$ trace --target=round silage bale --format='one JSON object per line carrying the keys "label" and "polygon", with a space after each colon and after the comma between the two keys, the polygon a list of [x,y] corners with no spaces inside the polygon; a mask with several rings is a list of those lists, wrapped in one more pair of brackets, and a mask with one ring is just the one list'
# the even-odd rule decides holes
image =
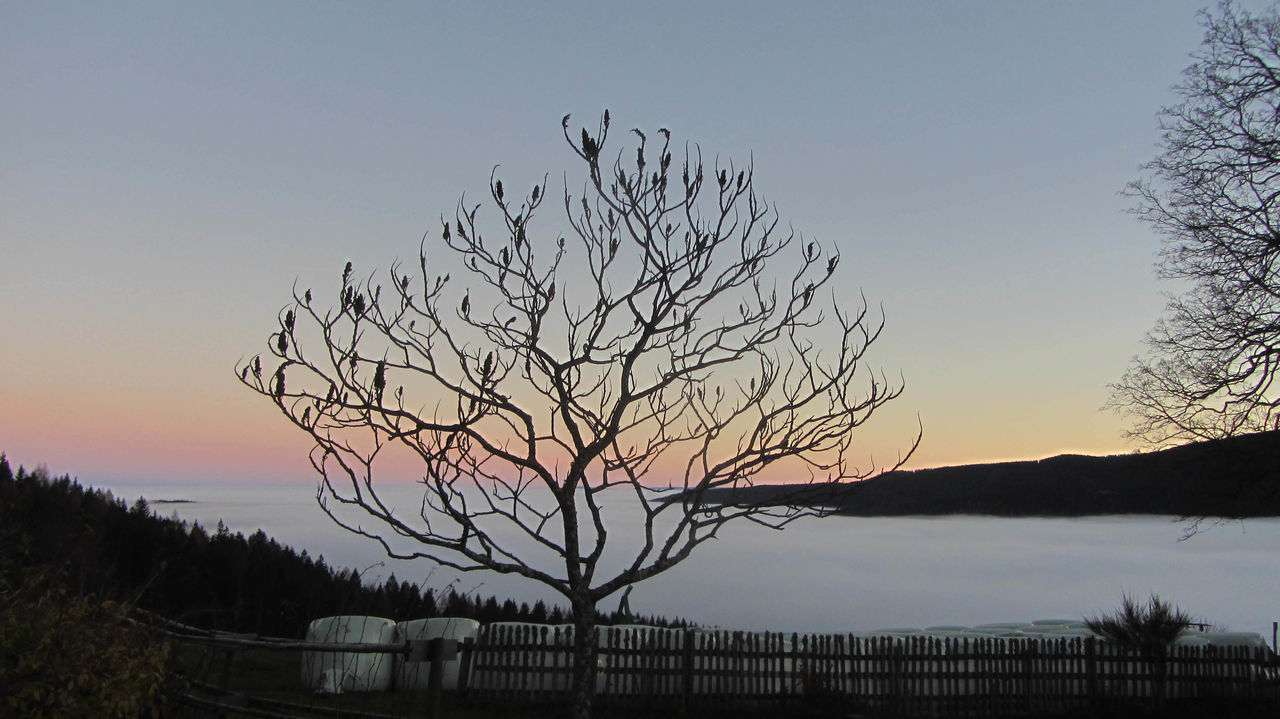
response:
{"label": "round silage bale", "polygon": [[[464,641],[476,639],[480,625],[477,620],[463,618],[437,617],[433,618],[404,621],[396,625],[396,642],[401,643],[409,641],[426,641],[434,639],[448,639],[457,642],[459,654],[442,662],[442,689],[456,691],[461,667],[461,647]],[[408,661],[406,656],[402,654],[395,657],[395,688],[405,690],[424,690],[428,688],[431,665],[431,661]]]}
{"label": "round silage bale", "polygon": [[[305,687],[320,693],[332,693],[385,691],[391,687],[394,665],[393,654],[379,652],[304,651],[302,659],[302,680]],[[325,644],[393,644],[395,640],[395,622],[385,618],[354,615],[343,615],[316,619],[308,626],[305,642]]]}

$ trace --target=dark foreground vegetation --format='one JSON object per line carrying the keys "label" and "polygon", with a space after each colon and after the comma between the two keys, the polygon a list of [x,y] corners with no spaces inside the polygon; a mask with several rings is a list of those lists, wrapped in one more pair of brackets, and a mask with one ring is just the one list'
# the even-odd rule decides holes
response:
{"label": "dark foreground vegetation", "polygon": [[[13,469],[6,456],[0,458],[0,717],[134,717],[158,712],[173,690],[175,662],[190,656],[133,619],[142,610],[204,628],[290,638],[302,638],[311,619],[349,613],[412,620],[440,615],[491,621],[568,622],[564,609],[435,590],[391,577],[379,584],[365,585],[355,571],[336,567],[282,545],[259,531],[249,536],[159,516],[141,499],[130,506],[104,491],[84,487],[68,476],[51,477],[46,470]],[[660,625],[677,624],[664,619],[644,617],[637,620]],[[296,683],[296,654],[288,676]],[[619,619],[611,615],[600,615],[601,624]]]}
{"label": "dark foreground vegetation", "polygon": [[826,487],[809,491],[795,485],[760,486],[738,490],[711,490],[706,496],[725,503],[799,500],[836,508],[837,513],[856,516],[979,514],[1003,516],[1076,516],[1118,514],[1152,514],[1191,517],[1249,517],[1280,516],[1280,430],[1198,443],[1148,453],[1105,456],[1062,455],[1036,461],[1007,462],[891,472],[864,481],[832,488]]}

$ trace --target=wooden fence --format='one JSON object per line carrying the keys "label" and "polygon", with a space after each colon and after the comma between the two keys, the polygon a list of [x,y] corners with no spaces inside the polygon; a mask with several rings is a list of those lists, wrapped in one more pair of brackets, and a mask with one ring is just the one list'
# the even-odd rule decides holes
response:
{"label": "wooden fence", "polygon": [[[1145,656],[1090,639],[874,637],[600,627],[597,696],[602,703],[623,702],[629,705],[696,707],[750,706],[759,708],[800,703],[841,705],[906,714],[957,716],[1053,712],[1119,701],[1154,706],[1173,699],[1280,701],[1280,666],[1270,649],[1249,647],[1173,647],[1162,656]],[[519,701],[557,698],[567,692],[572,663],[572,636],[565,627],[491,625],[483,628],[473,647],[464,652],[463,661],[470,664],[466,690],[474,695]]]}
{"label": "wooden fence", "polygon": [[[1123,703],[1158,708],[1164,703],[1198,699],[1212,709],[1238,701],[1271,708],[1280,703],[1280,666],[1275,653],[1263,647],[1175,647],[1158,657],[1124,651],[1093,639],[881,637],[602,627],[598,631],[597,703],[642,707],[709,711],[807,706],[820,709],[877,711],[904,716],[983,716],[1045,714]],[[432,681],[417,715],[439,716],[444,662],[458,662],[458,687],[464,695],[499,702],[563,701],[569,688],[573,656],[571,628],[528,624],[483,626],[475,640],[458,643],[440,639],[387,644],[324,644],[210,632],[167,621],[162,624],[171,637],[226,652],[220,686],[186,695],[187,703],[250,715],[243,702],[252,701],[259,715],[307,712],[318,708],[251,697],[252,689],[228,684],[233,652],[264,649],[274,653],[377,653],[408,662],[428,661]],[[395,695],[412,696],[416,692],[393,691],[364,709],[382,714],[398,706]],[[298,663],[286,660],[284,674],[273,681],[296,687]]]}

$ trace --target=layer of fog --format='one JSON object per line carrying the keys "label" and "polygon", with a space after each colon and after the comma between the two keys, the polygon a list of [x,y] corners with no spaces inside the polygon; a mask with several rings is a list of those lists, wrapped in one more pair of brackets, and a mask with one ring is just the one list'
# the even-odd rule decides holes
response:
{"label": "layer of fog", "polygon": [[[752,630],[837,632],[894,627],[1080,617],[1115,608],[1125,592],[1143,598],[1154,592],[1201,619],[1233,630],[1258,632],[1270,637],[1272,620],[1280,619],[1272,598],[1280,593],[1280,520],[1259,520],[1215,526],[1179,542],[1188,525],[1169,517],[1097,517],[1078,519],[1007,519],[961,516],[940,518],[829,518],[802,520],[779,532],[742,521],[702,548],[682,565],[636,586],[629,602],[636,613],[685,618],[703,625]],[[336,527],[316,504],[313,486],[195,485],[147,486],[116,483],[106,486],[122,498],[185,499],[193,503],[152,505],[157,512],[199,522],[211,531],[221,519],[231,531],[250,533],[260,528],[280,542],[324,557],[331,566],[355,568],[369,581],[390,575],[440,590],[451,584],[456,590],[532,602],[541,599],[563,604],[551,591],[520,577],[433,570],[430,561],[388,561],[378,545]],[[635,515],[610,514],[610,541],[625,550],[634,545]],[[416,488],[402,487],[392,494],[403,508],[415,507]],[[615,596],[602,603],[606,609],[616,606]]]}

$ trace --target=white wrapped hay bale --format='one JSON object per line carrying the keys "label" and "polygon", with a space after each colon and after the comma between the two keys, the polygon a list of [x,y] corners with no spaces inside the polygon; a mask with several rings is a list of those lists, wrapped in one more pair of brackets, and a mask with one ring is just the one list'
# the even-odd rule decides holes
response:
{"label": "white wrapped hay bale", "polygon": [[[411,641],[438,639],[454,640],[460,653],[442,662],[442,689],[457,690],[461,664],[461,647],[464,641],[473,640],[477,637],[480,626],[479,622],[472,619],[439,617],[401,622],[396,625],[395,643]],[[424,690],[428,689],[431,661],[409,661],[406,655],[395,655],[395,688],[403,690]]]}
{"label": "white wrapped hay bale", "polygon": [[1079,639],[1083,640],[1093,638],[1098,636],[1086,627],[1081,627],[1077,628],[1071,627],[1063,627],[1054,630],[1044,635],[1048,638],[1053,639]]}
{"label": "white wrapped hay bale", "polygon": [[1033,620],[1031,623],[1032,626],[1038,626],[1059,627],[1077,629],[1086,627],[1084,622],[1074,619],[1060,619],[1043,619]]}
{"label": "white wrapped hay bale", "polygon": [[1184,633],[1174,640],[1173,647],[1206,647],[1210,645],[1210,641],[1202,634],[1198,633]]}
{"label": "white wrapped hay bale", "polygon": [[[794,677],[791,638],[780,633],[762,633],[715,629],[694,628],[690,630],[680,629],[656,629],[658,642],[667,641],[677,650],[684,651],[685,641],[691,641],[694,658],[692,692],[696,694],[729,694],[742,691],[742,676],[758,676],[769,670],[769,680],[757,685],[755,690],[766,694],[799,691],[803,684],[803,680],[792,681]],[[675,678],[670,686],[657,688],[658,692],[677,693],[683,690],[683,677],[680,670],[667,675]],[[812,635],[799,636],[801,645],[812,639]]]}
{"label": "white wrapped hay bale", "polygon": [[516,690],[560,692],[567,690],[570,683],[572,657],[573,625],[552,625],[518,622],[493,622],[484,627],[485,640],[483,648],[474,659],[470,688],[482,690]]}
{"label": "white wrapped hay bale", "polygon": [[1034,625],[1023,622],[997,622],[977,625],[971,629],[977,632],[990,634],[996,636],[1006,636],[1019,634]]}
{"label": "white wrapped hay bale", "polygon": [[674,671],[665,671],[665,666],[670,663],[671,651],[683,648],[684,630],[632,624],[624,625],[599,626],[597,636],[598,649],[596,691],[603,694],[631,694],[648,696],[678,693],[674,679]]}
{"label": "white wrapped hay bale", "polygon": [[865,634],[871,637],[898,637],[919,636],[926,633],[919,628],[911,627],[888,627],[871,630]]}
{"label": "white wrapped hay bale", "polygon": [[[304,651],[302,662],[302,680],[305,687],[323,693],[384,691],[390,688],[394,664],[392,653],[377,652]],[[322,644],[391,644],[395,642],[395,622],[384,618],[348,615],[317,619],[309,625],[304,641]]]}
{"label": "white wrapped hay bale", "polygon": [[1243,632],[1206,632],[1193,635],[1205,639],[1210,646],[1219,647],[1247,647],[1255,649],[1262,649],[1267,648],[1268,644],[1260,634]]}
{"label": "white wrapped hay bale", "polygon": [[947,626],[945,627],[934,627],[926,628],[925,632],[928,639],[934,639],[945,643],[948,642],[955,644],[966,641],[971,641],[981,638],[988,638],[990,635],[975,634],[966,627]]}
{"label": "white wrapped hay bale", "polygon": [[1065,628],[1061,625],[1040,625],[1034,624],[1025,627],[1020,630],[1023,634],[1033,638],[1039,638],[1060,632]]}

